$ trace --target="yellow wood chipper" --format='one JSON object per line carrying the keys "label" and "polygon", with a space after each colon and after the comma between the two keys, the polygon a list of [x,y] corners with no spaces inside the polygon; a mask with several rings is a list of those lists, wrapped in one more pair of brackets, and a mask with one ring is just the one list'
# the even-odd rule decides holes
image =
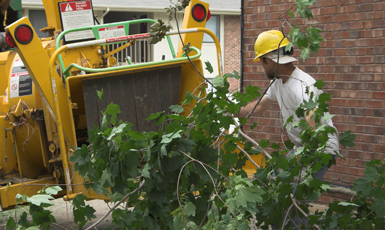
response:
{"label": "yellow wood chipper", "polygon": [[[204,79],[197,74],[194,65],[202,74],[203,68],[200,58],[202,41],[205,32],[212,37],[217,47],[218,73],[222,72],[220,47],[217,39],[213,33],[205,28],[206,21],[209,16],[208,4],[202,1],[194,0],[186,7],[182,26],[180,30],[182,40],[176,53],[168,36],[178,36],[178,31],[167,32],[166,35],[173,58],[168,60],[133,63],[126,57],[124,65],[114,55],[130,46],[135,46],[135,42],[150,38],[150,33],[130,34],[130,26],[140,23],[152,24],[157,21],[150,19],[142,19],[106,24],[94,25],[91,0],[64,1],[60,0],[43,0],[48,27],[40,29],[49,35],[44,38],[39,38],[28,17],[20,17],[21,3],[15,17],[8,12],[8,17],[13,17],[15,22],[9,24],[0,35],[1,46],[0,59],[0,189],[1,208],[7,208],[15,205],[15,195],[19,193],[31,196],[47,185],[60,184],[64,189],[62,195],[70,199],[81,192],[91,199],[99,199],[103,197],[85,188],[82,179],[73,169],[73,165],[68,159],[76,148],[87,141],[87,131],[100,124],[101,111],[111,102],[119,105],[122,112],[117,118],[133,123],[136,130],[147,131],[152,129],[154,125],[145,120],[151,113],[166,111],[171,105],[180,103],[186,91],[191,92],[198,87],[202,87]],[[186,56],[182,44],[191,43],[191,52]],[[103,90],[105,96],[103,101],[99,100],[97,92]],[[3,0],[5,9],[13,7]],[[3,17],[4,24],[10,20]]]}

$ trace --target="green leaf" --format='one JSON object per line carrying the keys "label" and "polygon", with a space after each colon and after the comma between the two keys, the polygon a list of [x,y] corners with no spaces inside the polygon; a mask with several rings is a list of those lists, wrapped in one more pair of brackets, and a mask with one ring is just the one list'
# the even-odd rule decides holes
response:
{"label": "green leaf", "polygon": [[179,142],[177,146],[177,150],[178,149],[184,152],[184,153],[188,153],[193,151],[194,150],[195,142],[193,140],[189,139],[183,139],[180,141]]}
{"label": "green leaf", "polygon": [[9,218],[5,227],[5,230],[12,230],[16,229],[16,223],[14,219],[12,218],[14,217],[9,217]]}
{"label": "green leaf", "polygon": [[[173,27],[170,25],[165,25],[165,23],[161,20],[160,19],[155,23],[153,23],[150,27],[150,37],[148,40],[150,44],[155,44],[162,40],[165,37],[166,33]],[[172,11],[168,11],[169,17],[173,18],[172,17]],[[167,11],[166,12],[167,14]]]}
{"label": "green leaf", "polygon": [[110,135],[107,139],[108,141],[112,140],[115,136],[121,134],[124,130],[127,125],[126,123],[123,123],[118,126],[113,128],[111,131]]}
{"label": "green leaf", "polygon": [[351,134],[351,131],[347,131],[340,134],[340,144],[344,146],[345,147],[351,147],[355,146],[355,143],[353,142],[356,137],[355,135]]}
{"label": "green leaf", "polygon": [[104,90],[103,89],[100,91],[97,90],[97,94],[99,99],[103,102],[104,98]]}
{"label": "green leaf", "polygon": [[150,173],[151,167],[149,163],[146,163],[143,168],[142,171],[142,177],[146,178],[150,178]]}
{"label": "green leaf", "polygon": [[184,97],[186,104],[189,104],[193,101],[194,97],[192,93],[190,92],[186,92],[185,96]]}
{"label": "green leaf", "polygon": [[346,202],[339,202],[338,205],[342,206],[346,206],[344,207],[349,206],[358,207],[360,206],[354,203]]}
{"label": "green leaf", "polygon": [[376,180],[378,176],[378,172],[376,167],[373,165],[368,164],[364,172],[365,176],[367,179],[367,180],[371,181],[375,181]]}
{"label": "green leaf", "polygon": [[26,201],[27,201],[28,198],[29,197],[23,194],[16,194],[15,199],[17,204],[18,203],[22,203]]}
{"label": "green leaf", "polygon": [[85,205],[85,201],[87,198],[86,196],[82,194],[77,194],[79,195],[76,195],[74,199],[73,198],[72,202],[75,207],[80,207]]}
{"label": "green leaf", "polygon": [[[17,223],[17,225],[21,226],[26,227],[30,226],[31,224],[28,219],[28,216],[26,212],[23,212],[20,217]],[[31,206],[31,210],[33,209],[31,204],[30,208]],[[36,207],[38,206],[33,206]]]}
{"label": "green leaf", "polygon": [[97,211],[92,207],[90,206],[85,204],[85,200],[88,198],[86,196],[82,194],[78,194],[73,200],[72,202],[73,206],[73,210],[74,220],[79,226],[80,230],[82,227],[87,221],[87,219],[90,220],[93,218],[95,218],[97,217],[93,214]]}
{"label": "green leaf", "polygon": [[316,109],[317,103],[311,99],[308,100],[310,101],[305,101],[304,100],[303,105],[306,110],[313,110],[315,107]]}
{"label": "green leaf", "polygon": [[149,114],[151,115],[147,117],[146,120],[154,120],[158,118],[162,115],[163,115],[164,111],[161,112]]}
{"label": "green leaf", "polygon": [[364,196],[368,196],[371,190],[372,190],[373,182],[369,180],[366,178],[359,178],[361,179],[357,179],[354,184],[353,189],[358,192],[361,192]]}
{"label": "green leaf", "polygon": [[272,143],[271,146],[272,149],[278,150],[280,147],[277,143]]}
{"label": "green leaf", "polygon": [[184,110],[182,106],[178,105],[172,105],[168,108],[170,108],[172,112],[179,114],[183,112]]}
{"label": "green leaf", "polygon": [[33,226],[26,228],[26,230],[40,230],[40,228],[36,226]]}
{"label": "green leaf", "polygon": [[320,90],[326,85],[323,81],[324,80],[317,80],[314,84],[314,86]]}
{"label": "green leaf", "polygon": [[58,192],[62,191],[62,188],[59,186],[51,186],[53,187],[49,187],[45,189],[45,193],[49,195],[57,195],[58,193]]}
{"label": "green leaf", "polygon": [[195,216],[196,208],[194,204],[192,202],[188,202],[184,207],[183,209],[187,217],[191,216]]}
{"label": "green leaf", "polygon": [[167,134],[163,136],[162,137],[161,143],[163,144],[167,144],[171,142],[173,140],[179,138],[181,138],[181,134],[179,134],[183,132],[182,130],[178,130],[178,131],[171,133]]}
{"label": "green leaf", "polygon": [[381,198],[375,197],[373,200],[374,204],[371,207],[372,210],[376,212],[377,212],[377,217],[380,218],[384,218],[385,216],[385,198]]}
{"label": "green leaf", "polygon": [[100,183],[104,186],[107,187],[114,186],[114,182],[112,177],[111,172],[109,168],[106,168],[103,172],[102,174]]}
{"label": "green leaf", "polygon": [[173,225],[174,229],[184,229],[185,225],[183,221],[183,217],[181,216],[175,216],[173,220]]}
{"label": "green leaf", "polygon": [[294,18],[294,16],[293,12],[289,10],[288,12],[287,10],[287,14],[292,18]]}
{"label": "green leaf", "polygon": [[240,79],[239,73],[238,72],[234,70],[233,73],[226,73],[225,76],[230,78],[234,78],[238,80]]}
{"label": "green leaf", "polygon": [[300,55],[301,59],[305,61],[309,56],[310,58],[310,53],[309,48],[306,48],[302,49],[302,50]]}
{"label": "green leaf", "polygon": [[262,139],[259,143],[260,147],[263,148],[267,148],[269,145],[270,141],[268,140]]}
{"label": "green leaf", "polygon": [[327,184],[322,184],[321,187],[323,191],[327,191],[331,189],[331,186]]}
{"label": "green leaf", "polygon": [[248,208],[247,207],[247,203],[262,203],[263,201],[262,194],[263,196],[264,192],[262,189],[256,189],[252,187],[249,187],[247,188],[243,186],[243,187],[239,189],[236,198],[236,204],[240,207]]}
{"label": "green leaf", "polygon": [[213,73],[213,68],[210,62],[208,61],[205,62],[206,66],[206,70],[211,74]]}
{"label": "green leaf", "polygon": [[324,122],[325,122],[332,119],[334,116],[335,115],[332,115],[328,113],[327,115],[326,113],[322,119]]}
{"label": "green leaf", "polygon": [[109,124],[108,119],[106,115],[103,115],[101,126],[101,130],[103,131],[108,129]]}
{"label": "green leaf", "polygon": [[290,150],[293,149],[295,145],[290,141],[292,140],[286,140],[284,143],[285,147]]}
{"label": "green leaf", "polygon": [[106,112],[108,115],[115,116],[120,113],[121,113],[119,105],[115,104],[111,102],[107,107]]}
{"label": "green leaf", "polygon": [[277,177],[283,179],[288,178],[290,176],[290,172],[286,171],[283,171],[279,173]]}
{"label": "green leaf", "polygon": [[42,204],[47,204],[51,205],[52,204],[50,200],[51,200],[55,199],[50,195],[42,194],[36,194],[31,197],[27,198],[27,202],[29,202],[34,205],[39,206]]}
{"label": "green leaf", "polygon": [[215,88],[216,87],[222,87],[224,85],[225,81],[225,77],[216,76],[213,80],[212,82]]}
{"label": "green leaf", "polygon": [[88,205],[87,204],[84,208],[84,216],[89,220],[94,219],[92,218],[96,218],[95,214],[93,214],[97,211],[94,208]]}

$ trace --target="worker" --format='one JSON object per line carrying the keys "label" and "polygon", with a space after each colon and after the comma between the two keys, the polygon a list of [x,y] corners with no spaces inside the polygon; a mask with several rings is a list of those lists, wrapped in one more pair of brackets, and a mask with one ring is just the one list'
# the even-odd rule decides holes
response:
{"label": "worker", "polygon": [[[314,92],[314,98],[323,92],[314,86],[316,80],[293,64],[296,60],[292,55],[294,50],[286,51],[285,47],[291,42],[284,36],[282,32],[275,30],[271,30],[262,33],[258,36],[255,42],[255,57],[254,61],[260,61],[264,69],[267,78],[271,80],[271,84],[266,93],[260,100],[260,102],[256,101],[250,103],[241,110],[239,117],[247,117],[251,115],[259,116],[275,102],[278,102],[283,121],[286,121],[290,116],[294,115],[293,122],[301,120],[294,114],[299,105],[305,100],[309,100],[310,96],[310,92]],[[329,139],[326,145],[325,153],[331,153],[334,157],[334,161],[336,155],[339,150],[337,131],[334,126],[331,119],[324,121],[321,119],[324,124],[335,129],[336,133],[328,135]],[[301,129],[292,127],[292,122],[285,126],[290,139],[295,146],[288,155],[293,153],[298,147],[302,146],[300,135]],[[319,179],[323,177],[330,165],[325,165],[321,170],[313,174],[314,178]],[[309,115],[305,116],[306,120],[311,127],[315,127],[315,123],[312,117],[313,111],[309,111]]]}

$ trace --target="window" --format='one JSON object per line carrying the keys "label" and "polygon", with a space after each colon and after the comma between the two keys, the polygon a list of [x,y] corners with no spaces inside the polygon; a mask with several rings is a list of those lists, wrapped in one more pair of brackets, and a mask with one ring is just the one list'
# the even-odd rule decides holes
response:
{"label": "window", "polygon": [[[218,15],[212,15],[210,19],[206,22],[206,28],[210,30],[215,34],[219,41],[220,37],[220,16]],[[203,42],[206,43],[212,43],[214,42],[212,38],[209,35],[205,33],[203,38]]]}
{"label": "window", "polygon": [[41,38],[48,37],[48,33],[43,33],[45,32],[40,31],[40,29],[47,27],[47,23],[45,11],[43,10],[29,10],[29,18],[39,38]]}

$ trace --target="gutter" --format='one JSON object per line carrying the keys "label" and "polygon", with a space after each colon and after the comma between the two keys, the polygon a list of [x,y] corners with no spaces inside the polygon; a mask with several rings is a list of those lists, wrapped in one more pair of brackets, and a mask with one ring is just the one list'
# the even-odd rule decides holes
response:
{"label": "gutter", "polygon": [[[93,5],[93,10],[100,10],[102,11],[107,9],[108,7],[111,11],[132,12],[144,12],[148,13],[149,12],[153,13],[156,12],[165,13],[165,8],[163,7],[156,7],[152,8],[144,7],[126,7],[124,8],[120,6],[102,5],[96,5],[98,6]],[[222,15],[239,15],[241,14],[240,10],[236,10],[230,9],[229,10],[223,9],[210,9],[211,14]],[[44,10],[44,7],[42,3],[23,3],[22,9],[35,9]],[[184,13],[184,11],[180,11],[176,13]]]}
{"label": "gutter", "polygon": [[240,56],[240,81],[239,85],[240,89],[240,92],[243,93],[243,82],[244,78],[243,73],[244,72],[243,69],[244,51],[244,0],[241,0],[241,23],[240,21],[241,27],[241,35]]}
{"label": "gutter", "polygon": [[104,25],[104,17],[110,12],[110,8],[108,8],[110,7],[106,8],[106,10],[101,16],[101,20]]}

